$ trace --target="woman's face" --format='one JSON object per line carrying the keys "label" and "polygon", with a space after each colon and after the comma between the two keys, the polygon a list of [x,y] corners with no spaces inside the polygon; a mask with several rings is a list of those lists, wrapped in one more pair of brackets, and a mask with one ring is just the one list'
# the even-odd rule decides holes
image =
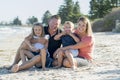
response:
{"label": "woman's face", "polygon": [[41,36],[42,32],[42,27],[40,26],[35,26],[33,30],[34,30],[34,34],[37,36]]}
{"label": "woman's face", "polygon": [[86,31],[86,25],[83,21],[79,21],[78,24],[77,31],[80,33],[85,33]]}
{"label": "woman's face", "polygon": [[59,19],[56,19],[54,18],[49,21],[49,26],[50,30],[56,31],[58,28],[61,22]]}
{"label": "woman's face", "polygon": [[68,25],[70,24],[65,24],[63,28],[66,33],[68,33],[72,32],[72,28],[73,30],[72,26]]}

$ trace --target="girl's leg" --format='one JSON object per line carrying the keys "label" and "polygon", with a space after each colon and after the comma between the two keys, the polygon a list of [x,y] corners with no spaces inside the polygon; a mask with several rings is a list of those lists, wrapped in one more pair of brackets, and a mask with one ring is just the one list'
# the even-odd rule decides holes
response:
{"label": "girl's leg", "polygon": [[31,59],[31,58],[35,56],[29,51],[27,50],[20,50],[20,54],[22,62],[22,63],[26,62],[26,57]]}
{"label": "girl's leg", "polygon": [[44,70],[45,70],[46,58],[46,49],[43,48],[43,50],[42,48],[40,52],[41,56],[42,68]]}
{"label": "girl's leg", "polygon": [[20,52],[21,48],[25,46],[27,44],[23,41],[19,48],[18,49],[14,59],[14,60],[13,64],[7,69],[11,69],[12,66],[19,63],[20,59],[21,61]]}
{"label": "girl's leg", "polygon": [[13,62],[12,65],[7,68],[7,69],[11,69],[13,65],[18,64],[21,59],[20,54],[20,48],[18,48],[18,49]]}
{"label": "girl's leg", "polygon": [[36,55],[38,56],[34,56],[31,60],[27,61],[23,64],[19,66],[17,64],[12,67],[11,72],[18,72],[18,71],[27,69],[32,67],[39,62],[40,62],[40,59],[41,61],[40,55]]}

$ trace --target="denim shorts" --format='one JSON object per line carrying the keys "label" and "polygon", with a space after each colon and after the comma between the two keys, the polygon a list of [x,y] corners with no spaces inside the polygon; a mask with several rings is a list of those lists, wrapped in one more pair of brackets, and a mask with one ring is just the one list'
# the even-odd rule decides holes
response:
{"label": "denim shorts", "polygon": [[31,50],[31,52],[34,56],[39,55],[39,52],[32,52]]}

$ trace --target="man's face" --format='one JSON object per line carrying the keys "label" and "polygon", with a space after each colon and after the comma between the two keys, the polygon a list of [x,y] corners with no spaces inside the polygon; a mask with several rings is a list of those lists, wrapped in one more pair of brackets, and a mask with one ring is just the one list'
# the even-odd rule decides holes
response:
{"label": "man's face", "polygon": [[61,22],[61,20],[60,19],[56,19],[54,18],[50,20],[49,23],[49,28],[50,30],[57,31],[58,28]]}

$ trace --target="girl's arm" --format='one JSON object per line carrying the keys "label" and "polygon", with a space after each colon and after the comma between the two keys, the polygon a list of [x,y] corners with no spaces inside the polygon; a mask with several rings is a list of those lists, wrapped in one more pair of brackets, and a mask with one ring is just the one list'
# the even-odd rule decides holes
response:
{"label": "girl's arm", "polygon": [[80,39],[76,36],[74,35],[76,34],[70,33],[68,34],[74,39],[76,43],[80,42]]}
{"label": "girl's arm", "polygon": [[57,34],[54,38],[55,40],[59,40],[61,36],[65,35],[65,32],[64,32]]}
{"label": "girl's arm", "polygon": [[44,43],[45,46],[46,51],[48,47],[48,40],[45,39],[45,45]]}
{"label": "girl's arm", "polygon": [[37,49],[36,48],[32,46],[31,41],[33,35],[31,33],[30,35],[26,37],[24,41],[25,41],[25,43],[29,46],[32,51],[37,51]]}
{"label": "girl's arm", "polygon": [[32,46],[30,41],[32,38],[32,34],[28,35],[26,38],[25,36],[25,40],[24,40],[27,45],[31,48]]}

